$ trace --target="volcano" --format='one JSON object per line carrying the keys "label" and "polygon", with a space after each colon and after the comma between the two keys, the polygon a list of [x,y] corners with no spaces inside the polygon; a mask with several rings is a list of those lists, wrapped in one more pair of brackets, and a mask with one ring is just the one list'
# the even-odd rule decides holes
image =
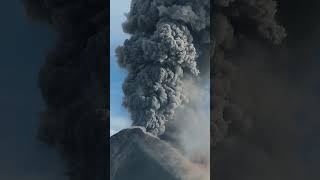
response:
{"label": "volcano", "polygon": [[110,180],[151,180],[149,179],[157,180],[208,180],[209,178],[207,174],[204,170],[184,157],[178,150],[174,148],[168,143],[155,136],[150,133],[146,132],[144,128],[138,127],[134,127],[123,130],[111,137],[110,144],[110,161],[111,169]]}

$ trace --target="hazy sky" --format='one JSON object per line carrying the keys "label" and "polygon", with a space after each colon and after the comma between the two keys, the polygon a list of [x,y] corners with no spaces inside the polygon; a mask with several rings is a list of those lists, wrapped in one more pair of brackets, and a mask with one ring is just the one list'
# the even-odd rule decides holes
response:
{"label": "hazy sky", "polygon": [[63,180],[63,166],[55,150],[49,148],[44,144],[38,141],[36,137],[39,123],[39,114],[43,107],[37,82],[39,69],[41,65],[45,60],[46,53],[54,43],[54,33],[50,32],[48,27],[31,23],[25,18],[23,6],[20,0],[10,0],[0,6],[0,20],[2,24],[0,31],[0,59],[0,80],[1,84],[0,89],[0,116],[1,120],[0,131],[0,140],[2,144],[0,150],[0,180]]}
{"label": "hazy sky", "polygon": [[110,59],[111,60],[110,67],[110,78],[111,82],[110,87],[110,97],[111,95],[110,102],[110,109],[111,113],[110,118],[110,131],[111,135],[120,130],[127,127],[131,124],[129,120],[128,113],[126,109],[121,105],[123,96],[122,89],[122,84],[127,73],[117,65],[117,60],[114,52],[116,47],[122,44],[125,39],[129,36],[123,32],[121,25],[125,20],[125,13],[129,12],[130,6],[130,0],[110,0],[110,10],[111,8],[110,17]]}

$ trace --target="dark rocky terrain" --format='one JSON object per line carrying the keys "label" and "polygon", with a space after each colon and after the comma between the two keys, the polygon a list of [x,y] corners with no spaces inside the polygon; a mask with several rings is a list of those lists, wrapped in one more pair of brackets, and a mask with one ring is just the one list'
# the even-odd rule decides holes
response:
{"label": "dark rocky terrain", "polygon": [[208,180],[209,178],[205,171],[188,160],[178,151],[162,140],[145,131],[144,128],[134,127],[132,128],[123,130],[111,137],[110,144],[110,162],[111,170],[110,179],[113,180],[187,180]]}

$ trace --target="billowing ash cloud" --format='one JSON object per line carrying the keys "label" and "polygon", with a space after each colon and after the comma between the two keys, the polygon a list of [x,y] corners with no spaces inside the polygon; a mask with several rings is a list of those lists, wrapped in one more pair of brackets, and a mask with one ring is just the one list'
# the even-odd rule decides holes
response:
{"label": "billowing ash cloud", "polygon": [[213,76],[212,80],[213,88],[213,113],[212,111],[213,117],[213,134],[212,139],[214,144],[220,141],[228,132],[228,119],[223,116],[229,113],[231,117],[236,116],[242,116],[240,109],[231,102],[230,96],[232,92],[231,91],[232,76],[234,75],[236,67],[231,60],[226,60],[225,58],[231,50],[236,49],[241,39],[253,37],[257,39],[265,40],[266,43],[279,44],[286,37],[286,33],[283,27],[276,22],[275,18],[277,3],[272,0],[220,0],[213,3],[213,11],[214,15],[212,19],[213,32],[212,34],[215,40],[214,55],[212,56],[213,60]]}
{"label": "billowing ash cloud", "polygon": [[318,139],[306,132],[315,130],[314,120],[319,118],[315,113],[314,107],[319,107],[315,101],[319,100],[319,93],[314,93],[316,87],[309,85],[317,82],[319,63],[315,62],[310,54],[315,54],[319,31],[319,27],[313,19],[318,18],[319,14],[316,10],[320,5],[316,0],[306,3],[299,1],[281,0],[277,2],[273,0],[216,0],[213,9],[214,16],[211,20],[213,27],[213,35],[216,41],[215,52],[212,58],[212,86],[213,109],[211,111],[211,135],[212,145],[211,150],[213,179],[231,180],[236,179],[242,180],[287,179],[293,180],[298,179],[318,179],[317,173],[313,170],[316,166],[307,161],[304,157],[308,156],[319,161],[319,156],[308,151],[320,145],[309,145],[315,143],[309,138]]}
{"label": "billowing ash cloud", "polygon": [[119,59],[119,65],[128,71],[128,76],[123,85],[123,90],[125,95],[123,104],[127,107],[131,114],[133,125],[146,127],[147,131],[159,136],[164,133],[167,122],[173,120],[176,109],[188,101],[182,85],[185,78],[200,76],[198,64],[205,63],[200,61],[205,51],[201,52],[210,42],[208,36],[209,35],[210,13],[209,0],[202,1],[188,0],[190,1],[168,0],[164,1],[156,0],[147,1],[141,0],[132,0],[131,9],[127,17],[127,21],[123,26],[125,31],[132,35],[130,39],[125,41],[124,45],[118,48],[117,52]]}
{"label": "billowing ash cloud", "polygon": [[[241,26],[233,26],[238,30],[236,31],[251,33],[257,33],[264,38],[278,45],[286,35],[284,27],[278,24],[275,18],[277,10],[277,2],[273,0],[216,0],[213,9],[214,13],[219,13],[229,17],[230,23],[237,24],[241,23]],[[226,11],[224,10],[229,9]]]}
{"label": "billowing ash cloud", "polygon": [[108,149],[105,138],[107,137],[106,133],[108,113],[106,102],[109,102],[109,95],[107,87],[108,80],[106,71],[107,67],[107,17],[107,1],[93,0],[94,1],[80,0],[75,1],[69,0],[65,1],[51,0],[25,0],[25,4],[28,16],[33,20],[44,23],[48,23],[57,33],[57,41],[56,46],[48,53],[47,59],[40,72],[39,77],[39,84],[46,107],[42,115],[40,131],[40,139],[57,149],[61,154],[67,163],[67,173],[70,179],[79,180],[87,180],[108,179],[106,166],[108,165],[107,159],[108,153]]}

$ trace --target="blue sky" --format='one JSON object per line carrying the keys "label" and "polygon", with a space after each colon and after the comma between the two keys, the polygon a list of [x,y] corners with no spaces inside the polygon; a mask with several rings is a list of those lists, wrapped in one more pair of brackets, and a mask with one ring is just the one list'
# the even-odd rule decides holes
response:
{"label": "blue sky", "polygon": [[123,95],[122,90],[122,84],[126,75],[126,70],[120,69],[116,62],[117,60],[114,52],[116,47],[122,44],[124,40],[128,38],[129,36],[123,32],[121,24],[125,21],[125,13],[129,12],[130,6],[130,0],[111,0],[110,3],[111,8],[110,13],[110,57],[110,89],[110,97],[111,95],[110,102],[110,133],[111,135],[115,133],[124,128],[129,127],[131,123],[129,117],[127,110],[122,106],[122,99]]}

